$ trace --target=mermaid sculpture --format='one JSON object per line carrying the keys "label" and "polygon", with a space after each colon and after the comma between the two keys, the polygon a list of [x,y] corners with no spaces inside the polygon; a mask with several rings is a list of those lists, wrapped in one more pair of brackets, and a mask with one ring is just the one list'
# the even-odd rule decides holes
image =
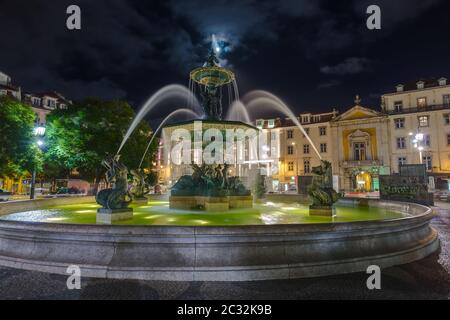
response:
{"label": "mermaid sculpture", "polygon": [[99,192],[96,197],[96,201],[105,209],[115,210],[120,209],[127,209],[131,201],[131,196],[128,190],[128,182],[127,180],[128,170],[124,164],[119,161],[121,155],[113,157],[110,156],[103,161],[102,164],[107,169],[106,176],[106,181],[113,184],[113,188],[109,189],[105,189]]}
{"label": "mermaid sculpture", "polygon": [[332,172],[331,163],[327,161],[321,161],[321,165],[317,167],[314,167],[312,171],[314,175],[312,182],[308,190],[308,194],[312,200],[312,204],[310,207],[310,215],[321,215],[330,216],[335,214],[334,204],[338,201],[339,197],[338,193],[333,189],[332,180]]}

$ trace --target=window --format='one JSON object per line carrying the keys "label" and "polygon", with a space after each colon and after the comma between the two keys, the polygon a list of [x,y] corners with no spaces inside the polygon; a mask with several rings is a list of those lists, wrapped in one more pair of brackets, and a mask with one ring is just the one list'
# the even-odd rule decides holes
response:
{"label": "window", "polygon": [[310,152],[310,148],[309,144],[305,144],[303,147],[303,153],[305,154],[309,154]]}
{"label": "window", "polygon": [[309,123],[310,121],[310,117],[308,116],[302,116],[302,123]]}
{"label": "window", "polygon": [[450,114],[445,114],[444,117],[444,121],[445,125],[449,125],[450,123]]}
{"label": "window", "polygon": [[450,147],[450,134],[447,134],[447,143]]}
{"label": "window", "polygon": [[398,160],[398,165],[399,167],[403,165],[406,165],[407,164],[407,160],[406,157],[399,157]]}
{"label": "window", "polygon": [[268,128],[274,128],[275,126],[275,120],[273,119],[269,120],[268,121]]}
{"label": "window", "polygon": [[310,161],[308,160],[304,160],[304,172],[305,174],[309,174],[311,171],[310,165]]}
{"label": "window", "polygon": [[417,81],[417,89],[424,89],[424,87],[425,83],[423,81],[419,81],[418,83]]}
{"label": "window", "polygon": [[[309,128],[304,128],[305,131],[308,136],[309,136],[310,130]],[[305,135],[304,136],[305,138]]]}
{"label": "window", "polygon": [[257,120],[256,122],[256,126],[259,128],[263,128],[264,124],[264,120]]}
{"label": "window", "polygon": [[394,111],[398,113],[402,112],[403,110],[403,101],[397,101],[395,102],[394,103]]}
{"label": "window", "polygon": [[397,148],[400,149],[406,149],[406,139],[403,137],[399,137],[401,138],[397,138]]}
{"label": "window", "polygon": [[430,156],[423,156],[423,163],[428,171],[431,170],[432,170],[432,157]]}
{"label": "window", "polygon": [[292,131],[294,130],[288,130],[287,133],[287,139],[293,139],[294,132]]}
{"label": "window", "polygon": [[420,116],[418,119],[419,123],[419,127],[428,127],[429,125],[429,117],[427,116]]}
{"label": "window", "polygon": [[327,128],[325,127],[321,127],[320,126],[319,131],[320,136],[326,136],[327,132]]}
{"label": "window", "polygon": [[403,118],[399,118],[394,120],[396,130],[397,129],[403,129],[405,126],[405,119]]}
{"label": "window", "polygon": [[320,152],[322,153],[326,153],[327,151],[327,144],[325,143],[321,143],[320,146]]}
{"label": "window", "polygon": [[444,95],[443,98],[443,103],[445,106],[450,107],[450,95]]}
{"label": "window", "polygon": [[288,152],[287,150],[288,154],[289,155],[293,155],[294,153],[294,146],[288,146]]}
{"label": "window", "polygon": [[288,171],[294,171],[294,162],[288,162]]}
{"label": "window", "polygon": [[425,135],[424,138],[424,145],[428,147],[431,147],[431,135]]}
{"label": "window", "polygon": [[366,160],[366,147],[365,143],[355,143],[354,146],[354,160],[357,161],[362,161]]}
{"label": "window", "polygon": [[424,98],[418,98],[417,101],[417,106],[418,108],[422,108],[427,107],[427,98],[423,97]]}

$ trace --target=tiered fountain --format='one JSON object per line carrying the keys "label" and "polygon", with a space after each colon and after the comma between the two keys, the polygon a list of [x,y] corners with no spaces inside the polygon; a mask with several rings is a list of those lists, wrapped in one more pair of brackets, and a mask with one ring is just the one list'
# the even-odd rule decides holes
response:
{"label": "tiered fountain", "polygon": [[[240,170],[236,161],[232,164],[217,163],[211,164],[192,164],[181,164],[185,170],[192,171],[191,175],[182,175],[171,189],[170,208],[175,209],[197,209],[209,211],[226,211],[232,208],[252,208],[253,200],[250,192],[240,180],[238,175]],[[191,137],[199,133],[204,137],[204,132],[210,129],[219,130],[222,134],[227,130],[250,129],[258,130],[247,124],[236,121],[225,121],[221,118],[223,113],[222,102],[223,87],[228,86],[229,103],[232,95],[231,84],[233,84],[234,96],[238,100],[237,88],[234,72],[220,66],[218,60],[212,50],[206,62],[202,67],[193,70],[190,74],[190,91],[195,92],[197,85],[200,90],[201,102],[205,119],[195,120],[164,127],[163,132],[163,137],[172,137],[175,130],[184,129],[188,130]],[[201,150],[196,150],[193,142],[191,148],[202,156],[206,144],[202,143]],[[169,151],[172,147],[172,139],[165,139],[165,146]],[[200,132],[195,133],[196,128],[201,126]],[[235,172],[236,176],[230,176],[230,172]],[[234,148],[237,141],[233,140]]]}

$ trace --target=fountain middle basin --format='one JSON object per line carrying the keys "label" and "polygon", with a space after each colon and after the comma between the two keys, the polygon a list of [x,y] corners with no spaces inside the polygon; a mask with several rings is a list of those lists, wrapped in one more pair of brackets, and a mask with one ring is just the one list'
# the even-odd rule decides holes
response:
{"label": "fountain middle basin", "polygon": [[[0,265],[17,268],[64,274],[70,265],[78,265],[84,277],[179,281],[244,281],[311,277],[365,271],[369,265],[377,265],[383,268],[421,259],[440,248],[436,232],[428,225],[433,216],[431,209],[415,204],[370,200],[361,205],[360,200],[347,200],[339,202],[337,218],[323,217],[306,218],[302,205],[274,203],[263,203],[255,205],[253,211],[210,214],[169,210],[165,201],[150,201],[147,208],[137,207],[134,223],[141,221],[141,225],[129,225],[125,222],[109,226],[92,224],[95,218],[95,204],[89,199],[56,199],[0,204]],[[87,218],[91,213],[93,221],[58,220],[84,210]],[[42,213],[41,217],[34,220],[20,218],[21,212]]]}

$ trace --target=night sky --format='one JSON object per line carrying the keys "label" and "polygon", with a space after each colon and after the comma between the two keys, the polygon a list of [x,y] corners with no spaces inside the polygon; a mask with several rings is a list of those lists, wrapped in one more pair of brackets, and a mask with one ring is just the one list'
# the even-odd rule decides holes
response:
{"label": "night sky", "polygon": [[[187,85],[189,69],[201,65],[210,47],[211,34],[215,34],[226,52],[221,57],[225,65],[235,70],[241,94],[254,89],[264,89],[272,92],[284,100],[297,112],[310,111],[314,112],[331,110],[333,106],[343,111],[352,105],[355,95],[360,94],[365,105],[379,109],[381,93],[392,92],[397,84],[410,82],[423,77],[450,77],[450,1],[440,0],[313,1],[307,0],[212,0],[128,1],[124,0],[90,1],[64,0],[0,0],[0,70],[10,75],[16,85],[22,86],[23,90],[35,92],[56,90],[75,100],[90,96],[126,99],[137,109],[155,91],[164,85],[175,83]],[[66,29],[66,7],[71,4],[80,5],[82,12],[82,31],[70,31]],[[366,7],[371,4],[378,4],[382,10],[382,30],[371,31],[366,28]],[[154,113],[153,121],[160,116]]]}

